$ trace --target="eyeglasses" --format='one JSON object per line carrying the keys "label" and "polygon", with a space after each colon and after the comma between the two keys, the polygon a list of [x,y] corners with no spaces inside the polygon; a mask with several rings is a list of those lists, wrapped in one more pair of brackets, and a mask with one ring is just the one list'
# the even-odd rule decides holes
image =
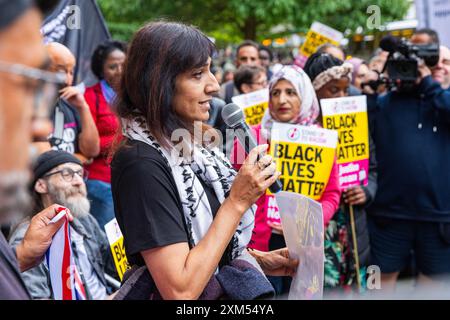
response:
{"label": "eyeglasses", "polygon": [[258,85],[264,87],[266,87],[268,85],[268,81],[266,80],[258,82],[253,82],[250,84],[254,85]]}
{"label": "eyeglasses", "polygon": [[33,104],[34,116],[40,118],[49,116],[51,108],[53,108],[58,97],[58,85],[64,85],[66,77],[64,73],[55,73],[18,64],[13,64],[1,61],[0,62],[0,72],[18,75],[22,76],[28,79],[27,83],[25,85],[28,87],[33,87],[34,93],[34,102]]}
{"label": "eyeglasses", "polygon": [[64,168],[64,169],[49,173],[43,176],[45,177],[43,178],[48,177],[57,174],[61,174],[62,178],[67,182],[72,182],[73,179],[75,174],[76,174],[85,181],[87,181],[88,177],[88,171],[83,169],[82,169],[75,171],[69,168]]}

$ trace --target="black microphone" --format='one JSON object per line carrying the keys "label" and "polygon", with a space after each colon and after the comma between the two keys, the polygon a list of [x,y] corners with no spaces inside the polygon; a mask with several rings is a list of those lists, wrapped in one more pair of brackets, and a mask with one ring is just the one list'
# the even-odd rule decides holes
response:
{"label": "black microphone", "polygon": [[389,35],[382,38],[379,45],[381,49],[390,53],[394,53],[394,52],[398,51],[399,47],[400,47],[401,43],[400,39],[390,35]]}
{"label": "black microphone", "polygon": [[[235,133],[240,143],[244,148],[247,154],[249,154],[251,150],[255,148],[257,145],[255,138],[252,133],[251,130],[245,121],[245,117],[242,109],[234,103],[231,103],[224,106],[221,113],[223,120],[228,127],[233,129],[237,129]],[[281,181],[277,179],[269,188],[272,193],[276,193],[282,190],[282,185]]]}

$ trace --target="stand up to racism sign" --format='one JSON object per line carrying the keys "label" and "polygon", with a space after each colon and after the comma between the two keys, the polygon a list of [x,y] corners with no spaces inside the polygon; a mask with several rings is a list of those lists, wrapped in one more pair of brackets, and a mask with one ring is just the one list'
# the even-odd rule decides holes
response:
{"label": "stand up to racism sign", "polygon": [[320,128],[278,123],[274,123],[271,136],[272,138],[270,152],[277,165],[277,170],[282,173],[280,179],[283,184],[283,190],[302,194],[316,200],[320,199],[328,182],[334,161],[337,142],[337,132]]}
{"label": "stand up to racism sign", "polygon": [[350,97],[331,99],[322,99],[321,103],[324,127],[331,130],[336,130],[338,134],[337,160],[339,171],[339,182],[341,189],[359,185],[367,185],[368,181],[369,155],[367,105],[367,101],[366,96],[354,96]]}
{"label": "stand up to racism sign", "polygon": [[120,280],[122,280],[124,274],[130,267],[127,258],[124,246],[124,239],[117,221],[114,217],[114,219],[107,223],[104,228],[109,242],[112,254],[114,261]]}

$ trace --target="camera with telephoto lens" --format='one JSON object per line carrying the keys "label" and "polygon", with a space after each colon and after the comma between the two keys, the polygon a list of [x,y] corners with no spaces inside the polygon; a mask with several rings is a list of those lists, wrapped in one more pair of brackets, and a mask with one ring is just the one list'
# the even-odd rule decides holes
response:
{"label": "camera with telephoto lens", "polygon": [[[390,36],[385,36],[380,43],[380,48],[390,53],[378,80],[362,84],[370,86],[375,91],[379,85],[384,84],[390,90],[394,90],[404,92],[412,92],[415,87],[417,78],[419,77],[419,72],[418,68],[420,59],[429,67],[435,67],[439,61],[439,44],[435,43],[431,44],[413,44],[404,39],[400,39]],[[382,74],[387,71],[387,77]]]}

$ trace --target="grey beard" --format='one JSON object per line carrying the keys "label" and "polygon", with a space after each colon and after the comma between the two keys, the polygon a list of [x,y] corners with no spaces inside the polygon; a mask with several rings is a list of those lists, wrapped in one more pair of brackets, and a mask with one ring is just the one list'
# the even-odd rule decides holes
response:
{"label": "grey beard", "polygon": [[69,209],[72,214],[73,214],[74,218],[82,218],[87,216],[90,212],[90,204],[89,200],[85,197],[72,197],[68,198],[65,205],[64,206]]}
{"label": "grey beard", "polygon": [[65,190],[58,190],[48,183],[48,190],[51,197],[54,202],[65,207],[69,209],[74,218],[81,218],[85,217],[89,214],[90,210],[90,203],[86,196],[81,194],[77,196],[67,195]]}
{"label": "grey beard", "polygon": [[23,219],[30,208],[31,198],[28,190],[29,176],[28,172],[22,171],[11,172],[0,172],[0,225],[9,226]]}

